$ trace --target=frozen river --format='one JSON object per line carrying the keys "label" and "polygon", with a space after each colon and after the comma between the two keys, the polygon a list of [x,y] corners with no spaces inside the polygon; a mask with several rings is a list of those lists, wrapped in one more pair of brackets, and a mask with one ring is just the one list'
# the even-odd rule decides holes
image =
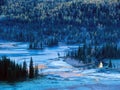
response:
{"label": "frozen river", "polygon": [[28,47],[27,43],[15,42],[6,42],[2,43],[1,41],[0,46],[0,56],[6,55],[7,56],[19,63],[21,63],[25,60],[29,65],[30,57],[32,57],[35,65],[39,65],[39,68],[43,67],[43,73],[47,75],[47,76],[33,80],[29,81],[19,82],[20,83],[12,84],[0,83],[0,90],[41,90],[119,90],[120,86],[120,72],[101,72],[97,72],[97,69],[84,70],[80,70],[68,64],[62,59],[58,59],[58,57],[57,53],[60,53],[60,56],[64,56],[64,52],[69,49],[79,47],[77,46],[71,46],[63,45],[55,47],[47,48],[43,50],[31,50],[27,49]]}

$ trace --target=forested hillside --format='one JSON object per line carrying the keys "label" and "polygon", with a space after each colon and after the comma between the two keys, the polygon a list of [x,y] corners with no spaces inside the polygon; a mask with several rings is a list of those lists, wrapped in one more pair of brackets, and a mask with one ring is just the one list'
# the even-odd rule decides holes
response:
{"label": "forested hillside", "polygon": [[62,41],[69,44],[77,43],[81,43],[85,42],[85,40],[89,41],[92,44],[98,44],[106,42],[113,42],[115,43],[119,41],[120,35],[119,29],[120,27],[120,1],[118,0],[44,0],[2,0],[0,4],[1,13],[0,20],[0,37],[1,39],[18,41],[33,42],[40,42],[44,44],[48,42],[53,38],[57,39],[56,42]]}

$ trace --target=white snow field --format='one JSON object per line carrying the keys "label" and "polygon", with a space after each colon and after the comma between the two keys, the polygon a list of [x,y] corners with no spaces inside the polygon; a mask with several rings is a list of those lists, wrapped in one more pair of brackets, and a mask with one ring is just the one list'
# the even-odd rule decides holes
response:
{"label": "white snow field", "polygon": [[[77,45],[75,46],[71,46],[63,45],[55,47],[47,48],[43,50],[30,50],[26,47],[28,47],[27,43],[15,42],[0,42],[0,56],[6,55],[7,56],[19,63],[22,63],[25,59],[29,66],[30,57],[32,57],[35,65],[36,64],[39,65],[40,70],[42,67],[42,73],[46,74],[45,75],[45,77],[41,77],[37,79],[21,82],[16,83],[12,84],[13,83],[9,84],[4,82],[0,82],[0,90],[120,90],[120,72],[107,71],[105,72],[98,72],[98,69],[89,69],[85,70],[73,67],[64,61],[63,58],[59,58],[58,60],[58,55],[57,55],[59,52],[61,57],[64,56],[64,52],[69,49],[78,47]],[[120,60],[117,60],[117,62],[120,62]],[[41,69],[40,72],[41,74]]]}

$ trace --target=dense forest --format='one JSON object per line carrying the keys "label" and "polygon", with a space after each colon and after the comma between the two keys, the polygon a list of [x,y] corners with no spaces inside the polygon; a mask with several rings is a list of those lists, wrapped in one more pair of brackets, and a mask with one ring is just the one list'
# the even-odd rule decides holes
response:
{"label": "dense forest", "polygon": [[[120,1],[118,0],[102,0],[98,2],[94,0],[54,0],[50,1],[38,0],[2,0],[1,2],[0,11],[1,9],[0,16],[0,39],[4,40],[21,41],[26,42],[30,42],[31,48],[35,47],[31,45],[31,43],[38,43],[35,48],[40,48],[41,44],[44,46],[50,46],[55,45],[59,42],[63,42],[69,44],[83,43],[86,39],[90,44],[96,45],[95,44],[99,45],[102,43],[109,42],[116,43],[119,41],[120,35],[119,29],[120,27]],[[53,38],[55,38],[54,42],[50,43]]]}
{"label": "dense forest", "polygon": [[8,58],[4,56],[0,59],[0,81],[5,81],[12,82],[25,80],[33,78],[38,76],[38,66],[36,66],[34,67],[32,58],[31,57],[30,62],[29,68],[28,70],[27,63],[24,61],[22,65],[21,64],[17,64],[15,61],[11,60]]}

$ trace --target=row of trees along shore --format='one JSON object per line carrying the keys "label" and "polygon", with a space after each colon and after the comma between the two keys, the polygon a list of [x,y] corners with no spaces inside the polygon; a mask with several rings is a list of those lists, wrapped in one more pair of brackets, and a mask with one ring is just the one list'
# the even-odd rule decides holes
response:
{"label": "row of trees along shore", "polygon": [[33,66],[33,60],[31,56],[29,68],[27,68],[27,64],[25,60],[23,63],[23,65],[19,64],[14,61],[10,59],[5,56],[3,56],[0,60],[0,81],[4,81],[13,82],[25,80],[34,78],[38,76],[38,66],[33,67],[35,66]]}
{"label": "row of trees along shore", "polygon": [[91,58],[93,57],[97,59],[97,60],[110,59],[116,59],[120,58],[120,48],[115,44],[106,44],[102,46],[95,46],[89,45],[88,47],[85,43],[83,46],[81,46],[75,50],[68,51],[66,55],[66,57],[68,57],[76,59],[83,62],[84,63],[90,63],[91,62]]}
{"label": "row of trees along shore", "polygon": [[46,46],[50,47],[55,46],[59,45],[58,44],[58,40],[54,37],[55,38],[51,38],[45,41],[40,42],[42,41],[36,41],[30,42],[28,48],[31,49],[42,49]]}

